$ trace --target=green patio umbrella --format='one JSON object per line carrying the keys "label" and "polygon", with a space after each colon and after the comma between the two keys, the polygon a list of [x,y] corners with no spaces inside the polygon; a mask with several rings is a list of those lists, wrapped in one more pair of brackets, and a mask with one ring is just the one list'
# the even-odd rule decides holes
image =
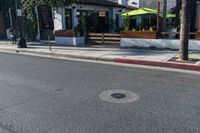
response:
{"label": "green patio umbrella", "polygon": [[171,18],[175,18],[176,16],[176,14],[167,14],[166,18],[169,18],[167,19]]}
{"label": "green patio umbrella", "polygon": [[[142,17],[141,16],[143,15],[157,15],[157,10],[152,9],[148,8],[138,8],[140,9],[130,11],[122,14],[120,14],[124,17],[128,16],[129,17],[133,19],[141,19],[142,21]],[[174,14],[167,14],[166,18],[168,18],[168,19],[176,17],[176,15]],[[151,24],[151,20],[150,16],[149,17],[149,24]]]}
{"label": "green patio umbrella", "polygon": [[[125,17],[125,16],[129,15],[127,16],[138,16],[148,14],[157,14],[157,10],[152,9],[148,8],[138,8],[140,9],[130,11],[122,14],[121,15]],[[174,14],[167,14],[167,16],[165,17],[170,18],[174,18],[177,16]]]}
{"label": "green patio umbrella", "polygon": [[153,9],[147,8],[139,8],[141,9],[134,10],[121,14],[123,16],[128,16],[126,15],[131,16],[143,15],[148,14],[157,14],[157,11]]}
{"label": "green patio umbrella", "polygon": [[[145,15],[152,15],[152,14],[155,15],[157,14],[157,11],[153,9],[147,8],[139,8],[141,9],[133,10],[122,14],[120,14],[124,17],[128,16],[133,19],[140,19],[142,22],[142,17],[140,16]],[[151,22],[150,16],[149,17],[149,25]],[[141,30],[141,26],[140,24],[140,28]]]}

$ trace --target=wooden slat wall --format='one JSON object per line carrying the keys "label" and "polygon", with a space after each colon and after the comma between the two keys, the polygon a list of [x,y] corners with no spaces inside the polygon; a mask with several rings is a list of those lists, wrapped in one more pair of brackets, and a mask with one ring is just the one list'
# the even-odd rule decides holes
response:
{"label": "wooden slat wall", "polygon": [[120,34],[105,33],[88,33],[88,43],[93,44],[93,43],[96,44],[94,43],[105,44],[119,44],[120,42]]}

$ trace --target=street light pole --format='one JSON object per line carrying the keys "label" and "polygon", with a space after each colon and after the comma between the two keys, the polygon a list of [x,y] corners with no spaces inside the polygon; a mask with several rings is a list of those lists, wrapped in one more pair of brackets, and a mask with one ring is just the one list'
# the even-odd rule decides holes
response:
{"label": "street light pole", "polygon": [[15,0],[16,15],[19,28],[20,33],[20,37],[18,43],[18,47],[21,48],[26,48],[27,46],[26,41],[23,35],[23,32],[22,27],[23,29],[22,25],[22,21],[21,16],[22,18],[22,12],[20,8],[19,10],[19,5],[18,0]]}

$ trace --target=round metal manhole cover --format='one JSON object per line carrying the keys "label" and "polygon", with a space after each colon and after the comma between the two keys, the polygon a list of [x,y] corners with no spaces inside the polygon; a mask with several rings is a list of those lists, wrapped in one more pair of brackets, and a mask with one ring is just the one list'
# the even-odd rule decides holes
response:
{"label": "round metal manhole cover", "polygon": [[126,97],[126,95],[122,93],[114,93],[110,95],[114,98],[121,99]]}
{"label": "round metal manhole cover", "polygon": [[137,101],[139,99],[139,95],[137,95],[137,94],[130,91],[120,90],[105,90],[107,91],[103,91],[99,96],[101,100],[114,103],[129,103]]}

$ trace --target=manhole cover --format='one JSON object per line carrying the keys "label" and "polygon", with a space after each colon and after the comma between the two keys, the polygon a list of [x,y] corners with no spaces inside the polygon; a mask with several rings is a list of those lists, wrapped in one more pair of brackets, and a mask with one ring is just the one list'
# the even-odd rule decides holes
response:
{"label": "manhole cover", "polygon": [[110,95],[114,98],[121,99],[126,97],[126,95],[121,93],[114,93]]}
{"label": "manhole cover", "polygon": [[120,90],[105,90],[107,91],[103,91],[99,96],[101,100],[114,103],[129,103],[134,102],[139,99],[139,95],[137,95],[137,94],[130,91]]}

